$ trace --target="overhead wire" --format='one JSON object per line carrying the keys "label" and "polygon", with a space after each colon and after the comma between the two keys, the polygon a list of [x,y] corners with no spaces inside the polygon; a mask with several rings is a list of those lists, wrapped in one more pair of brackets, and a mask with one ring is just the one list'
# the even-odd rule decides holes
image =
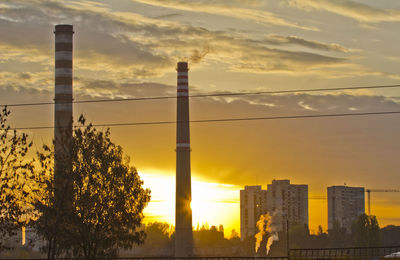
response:
{"label": "overhead wire", "polygon": [[[272,120],[296,119],[317,118],[345,117],[352,116],[368,116],[381,115],[400,114],[400,111],[382,111],[380,112],[371,112],[349,113],[323,114],[301,115],[278,116],[260,117],[253,117],[231,118],[207,119],[194,120],[190,120],[189,123],[203,123],[226,122],[249,121]],[[187,123],[187,121],[149,121],[147,122],[133,122],[115,123],[93,124],[91,126],[98,127],[108,127],[131,126],[156,125],[164,125],[180,123]],[[30,127],[22,127],[10,128],[13,130],[33,130],[50,129],[59,128],[54,126],[34,126]],[[87,127],[85,126],[73,126],[76,127]]]}
{"label": "overhead wire", "polygon": [[[189,95],[189,98],[221,97],[238,96],[277,94],[299,93],[302,92],[306,93],[309,92],[315,92],[349,90],[373,89],[394,88],[399,88],[400,84],[395,84],[393,85],[382,85],[350,87],[323,88],[309,89],[282,90],[270,91],[239,92],[212,93],[200,94]],[[93,103],[116,102],[140,101],[153,100],[158,100],[175,99],[178,97],[175,95],[173,96],[162,96],[146,97],[124,98],[107,99],[85,100],[73,100],[72,103],[77,104]],[[16,107],[33,106],[54,105],[56,102],[34,102],[30,103],[22,103],[0,104],[0,107]],[[71,103],[71,101],[66,101],[64,102],[59,102],[56,104]]]}

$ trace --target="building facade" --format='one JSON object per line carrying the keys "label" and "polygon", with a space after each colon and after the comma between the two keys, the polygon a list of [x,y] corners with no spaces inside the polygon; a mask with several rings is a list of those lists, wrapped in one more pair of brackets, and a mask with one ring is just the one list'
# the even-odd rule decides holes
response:
{"label": "building facade", "polygon": [[267,193],[267,212],[271,215],[274,228],[277,232],[287,230],[287,222],[289,225],[303,225],[308,227],[309,223],[308,204],[308,185],[300,185],[290,184],[290,180],[273,180],[272,184],[268,184]]}
{"label": "building facade", "polygon": [[336,222],[339,227],[346,228],[346,232],[351,232],[351,228],[354,221],[361,215],[365,213],[365,191],[363,187],[334,186],[332,186],[327,188],[328,200],[328,230],[332,230]]}
{"label": "building facade", "polygon": [[267,191],[262,189],[261,184],[256,186],[245,186],[244,190],[240,190],[240,226],[241,238],[242,242],[246,237],[254,236],[258,232],[256,224],[260,217],[267,212],[266,204],[267,196]]}

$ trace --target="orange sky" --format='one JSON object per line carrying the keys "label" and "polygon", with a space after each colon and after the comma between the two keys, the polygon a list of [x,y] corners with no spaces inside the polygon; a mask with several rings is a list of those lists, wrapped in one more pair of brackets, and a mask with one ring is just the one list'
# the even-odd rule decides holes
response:
{"label": "orange sky", "polygon": [[[214,183],[201,180],[195,175],[192,180],[193,190],[193,200],[192,204],[193,214],[193,227],[201,226],[205,224],[218,226],[223,223],[225,230],[225,236],[229,238],[233,229],[240,234],[240,209],[239,190],[244,188],[237,185]],[[151,174],[140,172],[140,174],[145,183],[145,186],[152,189],[152,201],[145,211],[146,215],[145,222],[166,221],[174,226],[174,217],[175,207],[174,203],[175,193],[175,180],[173,174],[167,175],[153,171]],[[397,196],[386,194],[382,194],[372,193],[372,204],[371,209],[373,214],[377,215],[381,227],[391,224],[397,224],[396,220],[399,206],[393,206],[392,202]],[[310,232],[316,233],[320,224],[325,231],[327,228],[327,200],[317,199],[309,199],[309,213]],[[322,194],[308,194],[312,198],[327,197],[326,193]]]}
{"label": "orange sky", "polygon": [[[400,4],[398,0],[373,1],[367,0],[327,1],[305,0],[200,0],[105,0],[95,1],[85,0],[53,1],[3,0],[0,7],[0,104],[50,102],[54,99],[54,25],[60,23],[74,24],[74,100],[85,100],[161,96],[173,96],[176,92],[176,62],[188,59],[190,68],[189,82],[191,94],[237,91],[268,91],[400,84],[400,56],[397,44],[399,40]],[[289,179],[296,184],[309,184],[309,196],[325,196],[327,186],[344,185],[391,189],[398,187],[400,117],[396,115],[378,116],[209,123],[191,124],[191,131],[194,213],[194,226],[206,221],[211,225],[223,224],[228,231],[233,228],[239,231],[239,188],[258,183],[264,187],[274,179]],[[399,88],[388,89],[284,94],[217,98],[194,98],[190,100],[190,119],[208,119],[389,111],[400,111]],[[122,146],[142,175],[146,185],[152,189],[153,201],[146,210],[148,221],[161,220],[173,222],[173,192],[175,164],[175,125],[153,125],[147,126],[113,127],[111,131],[113,140]],[[74,104],[75,119],[82,113],[94,124],[161,121],[170,121],[176,118],[176,99],[113,103]],[[12,107],[12,127],[53,126],[53,106],[36,106],[32,107]],[[372,194],[373,214],[377,215],[381,225],[399,224],[400,193],[390,194]],[[310,200],[310,228],[315,231],[318,225],[327,226],[326,202]],[[52,140],[52,130],[27,130],[37,147]],[[200,195],[207,189],[207,196]]]}

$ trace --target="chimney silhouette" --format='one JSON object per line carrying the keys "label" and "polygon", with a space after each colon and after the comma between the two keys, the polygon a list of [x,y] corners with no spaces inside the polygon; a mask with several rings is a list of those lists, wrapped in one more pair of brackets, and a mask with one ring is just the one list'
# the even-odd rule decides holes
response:
{"label": "chimney silhouette", "polygon": [[189,257],[193,255],[192,215],[191,205],[191,169],[190,154],[191,150],[190,145],[189,114],[189,101],[188,96],[189,92],[188,87],[188,62],[179,62],[177,65],[177,132],[176,155],[176,204],[175,227],[175,257]]}
{"label": "chimney silhouette", "polygon": [[72,161],[71,157],[72,147],[72,124],[73,118],[72,109],[73,91],[72,93],[73,75],[72,67],[73,63],[73,25],[56,25],[54,30],[55,38],[55,91],[54,132],[54,162],[55,194],[56,200],[63,204],[68,202],[72,186],[68,175],[72,170]]}

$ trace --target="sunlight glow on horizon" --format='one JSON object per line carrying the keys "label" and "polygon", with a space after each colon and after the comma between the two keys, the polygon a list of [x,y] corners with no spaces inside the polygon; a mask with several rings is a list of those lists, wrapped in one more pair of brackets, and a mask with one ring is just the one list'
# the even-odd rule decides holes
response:
{"label": "sunlight glow on horizon", "polygon": [[[219,227],[221,223],[224,227],[224,233],[225,237],[229,238],[233,229],[240,234],[240,195],[239,191],[245,187],[229,184],[212,182],[193,174],[192,177],[192,209],[193,219],[192,224],[194,229],[202,225]],[[175,173],[159,171],[160,170],[148,170],[138,173],[144,182],[144,187],[151,189],[151,200],[144,211],[145,217],[144,222],[166,222],[174,227],[175,223]],[[317,233],[320,224],[325,232],[327,229],[327,201],[309,199],[309,225],[310,233]],[[398,221],[396,212],[381,205],[374,205],[375,212],[371,212],[377,216],[381,227],[391,224],[396,224]],[[309,197],[318,197],[322,194],[313,194],[309,193]],[[262,187],[265,189],[266,185]]]}
{"label": "sunlight glow on horizon", "polygon": [[[229,238],[233,229],[240,234],[240,191],[244,186],[211,182],[198,177],[199,176],[193,173],[192,180],[192,209],[193,219],[192,224],[194,229],[199,226],[205,225],[218,227],[221,223],[224,227],[224,236]],[[144,211],[145,215],[144,223],[155,222],[166,222],[171,225],[175,225],[175,173],[172,173],[155,170],[147,170],[149,171],[139,173],[144,182],[144,187],[151,189],[151,201]],[[319,201],[309,200],[309,223],[311,233],[316,233],[320,224],[326,231],[327,223],[326,201]],[[266,185],[262,186],[265,190]]]}
{"label": "sunlight glow on horizon", "polygon": [[[192,178],[192,201],[193,227],[200,226],[207,224],[210,226],[214,225],[218,228],[221,223],[224,226],[226,238],[230,236],[232,229],[239,233],[240,229],[239,193],[240,187],[235,185],[214,183],[203,180],[194,175]],[[151,201],[144,211],[145,217],[144,223],[159,221],[157,222],[166,222],[175,226],[175,174],[167,174],[156,171],[150,171],[154,174],[139,172],[140,176],[144,182],[144,187],[151,189]]]}

